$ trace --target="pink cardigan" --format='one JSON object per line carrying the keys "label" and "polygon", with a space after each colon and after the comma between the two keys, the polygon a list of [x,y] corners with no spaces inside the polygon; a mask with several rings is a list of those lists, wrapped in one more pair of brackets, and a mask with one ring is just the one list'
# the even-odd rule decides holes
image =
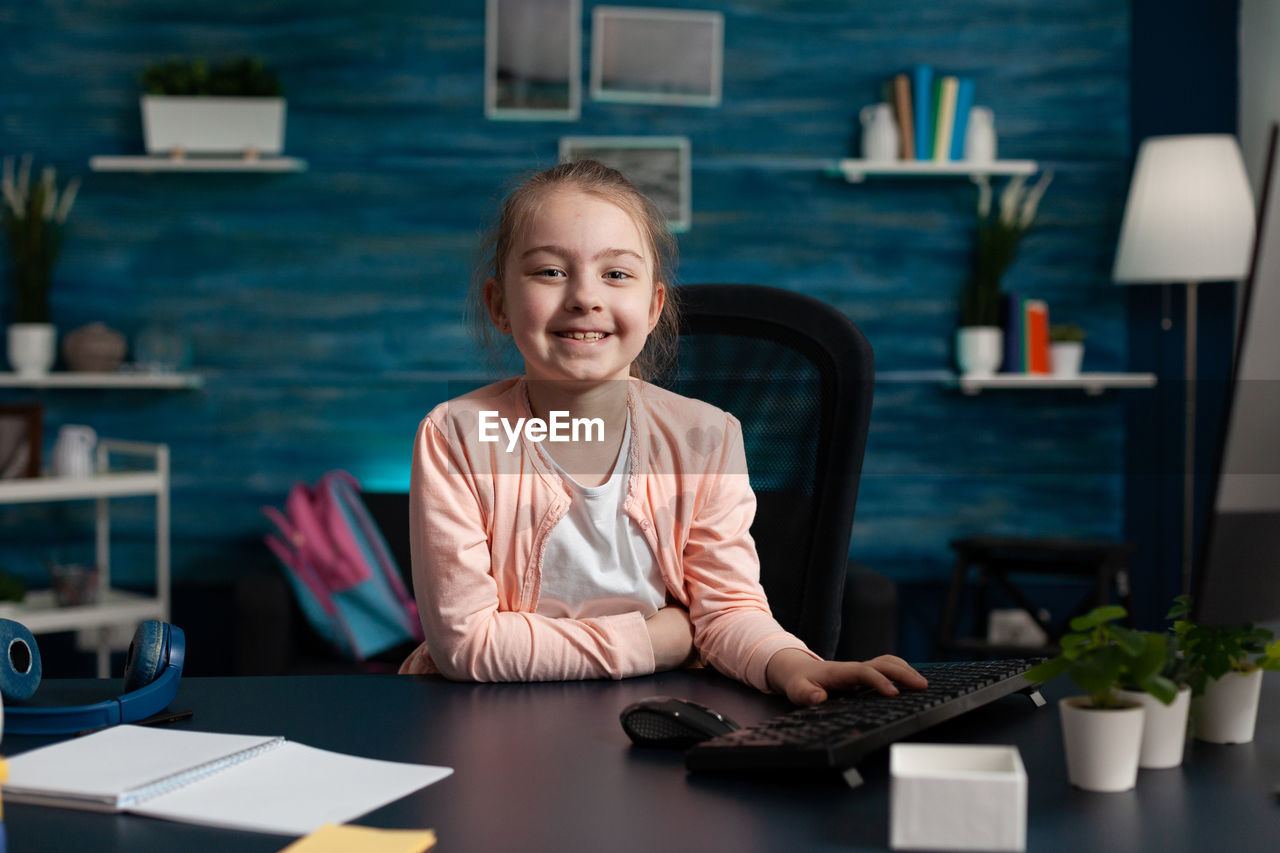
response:
{"label": "pink cardigan", "polygon": [[[497,442],[480,442],[477,426],[480,411],[494,411],[511,423],[531,416],[524,378],[503,380],[438,406],[421,422],[416,438],[410,496],[413,583],[427,641],[402,664],[401,673],[438,672],[456,680],[521,681],[627,677],[653,673],[655,663],[644,619],[636,612],[577,620],[537,615],[541,567],[547,535],[569,506],[571,493],[525,437],[508,453],[506,434],[499,428]],[[765,667],[775,652],[792,647],[812,654],[799,639],[785,631],[771,615],[759,578],[758,558],[749,531],[756,505],[748,480],[740,423],[719,408],[631,379],[628,396],[632,415],[631,469],[624,509],[637,523],[655,553],[670,596],[688,609],[694,626],[694,644],[705,661],[727,675],[767,691]]]}

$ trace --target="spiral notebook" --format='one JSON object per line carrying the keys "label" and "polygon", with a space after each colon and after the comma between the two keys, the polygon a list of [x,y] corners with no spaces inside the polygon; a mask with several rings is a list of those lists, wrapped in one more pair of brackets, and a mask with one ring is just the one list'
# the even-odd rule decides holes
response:
{"label": "spiral notebook", "polygon": [[452,773],[451,768],[369,759],[318,749],[277,737],[237,735],[123,725],[22,753],[8,760],[9,775],[2,788],[5,801],[111,812],[124,812],[180,822],[287,835],[304,835],[327,823],[342,824],[438,781]]}

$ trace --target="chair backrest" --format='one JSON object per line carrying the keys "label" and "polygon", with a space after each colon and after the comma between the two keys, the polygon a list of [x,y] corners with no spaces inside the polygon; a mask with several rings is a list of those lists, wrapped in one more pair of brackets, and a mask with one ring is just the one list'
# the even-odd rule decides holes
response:
{"label": "chair backrest", "polygon": [[762,582],[778,621],[824,657],[832,657],[839,637],[843,590],[854,513],[870,417],[874,382],[873,349],[853,322],[836,308],[805,295],[763,285],[709,284],[681,287],[683,313],[678,364],[674,372],[656,381],[680,393],[707,401],[735,415],[742,423],[750,480],[759,504],[751,532],[760,557]]}

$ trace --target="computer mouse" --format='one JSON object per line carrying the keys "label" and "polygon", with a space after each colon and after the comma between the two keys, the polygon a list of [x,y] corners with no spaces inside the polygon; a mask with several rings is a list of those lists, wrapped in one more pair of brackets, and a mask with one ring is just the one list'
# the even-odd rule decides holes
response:
{"label": "computer mouse", "polygon": [[722,714],[690,700],[667,696],[655,696],[640,700],[626,707],[619,716],[624,730],[635,744],[643,746],[686,749],[697,743],[739,729],[738,724]]}

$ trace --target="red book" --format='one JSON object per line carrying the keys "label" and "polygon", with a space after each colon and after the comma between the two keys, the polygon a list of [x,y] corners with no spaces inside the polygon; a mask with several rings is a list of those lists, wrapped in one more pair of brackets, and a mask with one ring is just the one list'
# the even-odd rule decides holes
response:
{"label": "red book", "polygon": [[1049,324],[1047,303],[1042,300],[1027,299],[1024,303],[1024,367],[1026,372],[1032,374],[1050,374],[1049,347]]}

